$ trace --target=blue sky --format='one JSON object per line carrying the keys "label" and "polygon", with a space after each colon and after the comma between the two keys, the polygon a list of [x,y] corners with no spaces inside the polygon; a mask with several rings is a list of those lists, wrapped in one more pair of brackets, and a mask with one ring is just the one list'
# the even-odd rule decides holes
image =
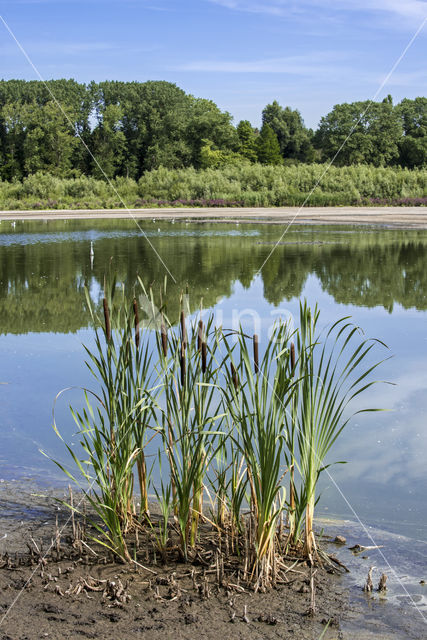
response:
{"label": "blue sky", "polygon": [[[259,124],[263,107],[273,100],[300,110],[307,125],[313,127],[336,103],[372,98],[416,31],[427,16],[427,0],[0,0],[0,13],[44,78],[72,77],[81,82],[109,79],[132,80],[165,80],[173,82],[193,95],[212,99],[223,109],[232,113],[236,122],[247,118],[254,124]],[[427,94],[427,24],[425,26],[378,97],[391,93],[395,100]],[[4,26],[0,22],[0,77],[34,79],[35,73]]]}

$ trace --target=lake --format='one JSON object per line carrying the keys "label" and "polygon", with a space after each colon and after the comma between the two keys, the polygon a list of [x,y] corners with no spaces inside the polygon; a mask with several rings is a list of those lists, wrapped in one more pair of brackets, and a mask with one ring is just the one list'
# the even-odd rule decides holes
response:
{"label": "lake", "polygon": [[[68,387],[94,386],[85,365],[83,343],[91,345],[92,333],[84,293],[85,283],[95,304],[101,303],[104,275],[111,267],[129,288],[139,273],[145,283],[160,287],[168,268],[169,316],[177,312],[179,293],[189,285],[191,308],[196,312],[201,297],[205,308],[211,308],[225,328],[241,321],[247,329],[260,333],[261,345],[277,315],[297,317],[300,298],[319,305],[321,326],[349,314],[368,336],[382,340],[389,348],[377,347],[375,354],[379,359],[388,358],[377,371],[377,377],[391,383],[374,386],[354,409],[375,406],[388,411],[355,416],[333,449],[330,461],[348,461],[330,468],[321,481],[322,494],[317,514],[349,519],[426,543],[427,537],[426,483],[427,410],[427,231],[407,231],[365,226],[292,226],[276,246],[284,227],[274,225],[143,221],[142,234],[133,221],[72,221],[4,222],[0,223],[0,421],[0,477],[5,480],[30,478],[42,485],[58,485],[64,481],[54,464],[39,451],[65,461],[64,448],[52,429],[52,408],[57,393]],[[81,392],[74,388],[59,397],[55,415],[62,434],[70,440],[75,430],[68,405],[80,402]],[[91,242],[94,249],[93,262],[90,255]]]}

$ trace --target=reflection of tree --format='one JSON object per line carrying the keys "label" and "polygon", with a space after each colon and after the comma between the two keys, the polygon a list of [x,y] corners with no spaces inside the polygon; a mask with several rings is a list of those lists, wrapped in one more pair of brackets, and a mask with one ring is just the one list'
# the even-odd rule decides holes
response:
{"label": "reflection of tree", "polygon": [[307,276],[311,272],[313,260],[313,246],[301,248],[294,246],[285,247],[279,246],[267,261],[262,271],[264,286],[264,296],[268,302],[278,305],[284,298],[288,299],[301,296]]}
{"label": "reflection of tree", "polygon": [[427,309],[427,275],[425,267],[426,240],[420,241],[395,242],[386,246],[374,246],[357,249],[351,246],[347,251],[337,247],[331,253],[327,264],[323,263],[320,271],[315,270],[323,286],[338,302],[356,304],[370,307],[379,305],[391,311],[394,303],[398,303],[405,308],[414,307],[418,309]]}
{"label": "reflection of tree", "polygon": [[[165,275],[164,268],[143,236],[134,234],[133,222],[96,221],[95,260],[91,271],[89,256],[90,236],[72,237],[72,241],[57,242],[57,233],[75,231],[81,233],[95,228],[92,222],[57,222],[41,227],[40,223],[29,223],[25,228],[35,242],[24,246],[5,242],[13,231],[2,232],[0,237],[4,242],[0,249],[0,333],[25,333],[31,331],[73,332],[89,324],[89,317],[85,302],[84,283],[92,284],[92,291],[100,291],[112,257],[112,269],[132,294],[132,287],[138,273],[146,284],[152,284],[157,297]],[[301,296],[307,277],[313,273],[318,277],[323,287],[337,302],[368,306],[380,305],[391,310],[396,302],[404,307],[427,308],[427,273],[425,269],[427,234],[421,231],[385,231],[348,233],[318,228],[306,232],[287,234],[262,269],[264,296],[268,302],[277,305],[284,299]],[[260,235],[230,235],[231,225],[205,225],[195,228],[209,234],[200,236],[181,235],[180,230],[192,231],[194,227],[182,225],[160,225],[169,235],[157,235],[157,223],[143,228],[155,233],[149,238],[175,277],[177,283],[168,280],[168,314],[172,320],[178,317],[179,294],[188,286],[191,296],[191,306],[195,311],[202,297],[204,307],[214,306],[218,297],[229,296],[236,281],[247,287],[270,252],[278,235],[277,227],[255,227]],[[116,232],[115,238],[102,236],[101,231]],[[47,235],[39,242],[42,234],[56,232],[51,242]],[[120,231],[133,232],[120,238]]]}

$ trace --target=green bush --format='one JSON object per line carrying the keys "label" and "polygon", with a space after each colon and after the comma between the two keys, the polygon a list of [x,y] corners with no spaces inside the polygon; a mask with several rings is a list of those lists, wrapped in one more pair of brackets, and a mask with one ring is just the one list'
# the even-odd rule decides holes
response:
{"label": "green bush", "polygon": [[59,178],[50,174],[38,172],[19,181],[0,182],[0,208],[5,210],[16,209],[78,209],[115,208],[156,205],[169,206],[180,200],[187,202],[221,200],[246,206],[258,207],[277,206],[336,206],[367,204],[372,198],[374,204],[391,204],[398,199],[406,199],[405,204],[411,204],[411,199],[421,199],[427,197],[427,169],[411,170],[399,168],[377,168],[366,165],[336,167],[323,164],[295,164],[283,166],[268,166],[257,164],[228,165],[218,169],[166,169],[162,167],[145,173],[137,183],[133,178],[117,177],[110,182],[82,175],[68,178]]}

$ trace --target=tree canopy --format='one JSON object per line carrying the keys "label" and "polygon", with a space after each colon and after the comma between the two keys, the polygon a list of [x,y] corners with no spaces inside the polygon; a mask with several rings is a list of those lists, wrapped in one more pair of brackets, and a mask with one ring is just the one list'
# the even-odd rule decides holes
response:
{"label": "tree canopy", "polygon": [[280,146],[280,152],[283,158],[304,161],[313,159],[313,148],[311,142],[312,132],[306,128],[299,111],[293,110],[289,107],[282,108],[277,101],[273,101],[273,103],[266,106],[262,113],[262,123],[269,125],[276,135]]}
{"label": "tree canopy", "polygon": [[63,178],[82,175],[104,178],[126,177],[137,179],[152,169],[217,168],[237,163],[290,164],[334,161],[338,165],[367,164],[377,166],[400,166],[413,169],[427,166],[427,98],[405,99],[394,106],[390,95],[381,102],[367,101],[339,104],[323,117],[315,133],[306,127],[299,111],[274,101],[262,110],[262,127],[260,132],[245,119],[234,126],[231,114],[223,111],[212,101],[187,94],[175,84],[163,81],[135,82],[108,81],[99,83],[80,84],[74,80],[61,79],[46,82],[17,80],[0,81],[0,180],[18,180],[41,171]]}

